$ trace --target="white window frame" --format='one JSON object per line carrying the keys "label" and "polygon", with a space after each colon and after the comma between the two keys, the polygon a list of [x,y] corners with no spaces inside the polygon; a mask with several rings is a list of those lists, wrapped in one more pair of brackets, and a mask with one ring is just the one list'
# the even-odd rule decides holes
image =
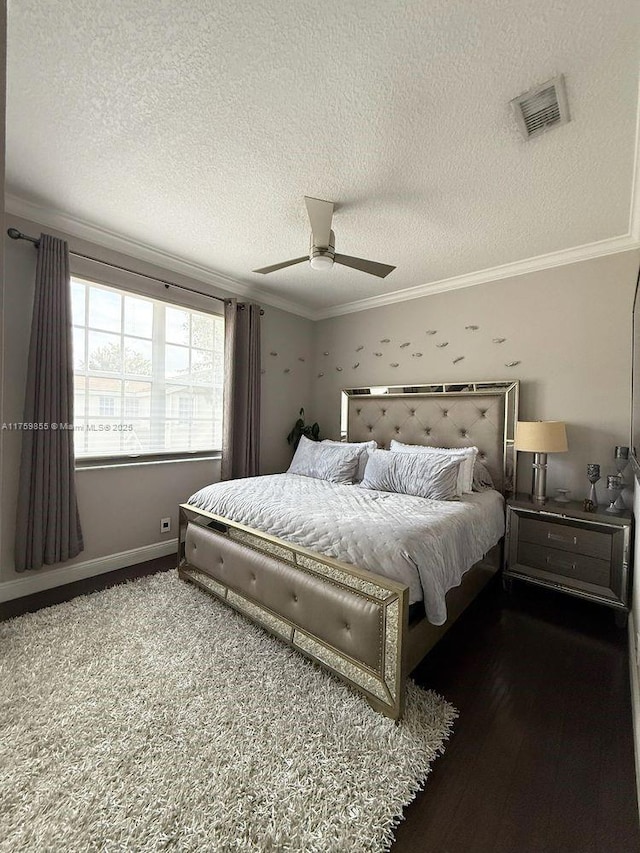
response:
{"label": "white window frame", "polygon": [[[116,418],[116,401],[114,395],[101,394],[99,397],[99,416],[101,417]],[[109,408],[109,412],[105,410]]]}
{"label": "white window frame", "polygon": [[[224,314],[222,298],[218,299],[177,287],[173,288],[164,287],[151,279],[131,275],[113,268],[108,268],[96,274],[94,264],[87,259],[80,259],[71,265],[71,278],[89,285],[103,286],[121,291],[123,295],[142,296],[163,303],[167,306],[189,311],[195,311],[223,318]],[[81,456],[75,458],[75,469],[139,465],[221,458],[221,447],[202,450],[183,450],[124,454]],[[154,320],[152,346],[164,346],[164,323],[161,330],[155,328],[158,321]],[[124,395],[121,399],[122,418],[124,416]],[[88,314],[85,314],[85,331],[88,327]],[[140,381],[151,381],[150,377],[141,377]],[[84,310],[88,312],[88,303]]]}

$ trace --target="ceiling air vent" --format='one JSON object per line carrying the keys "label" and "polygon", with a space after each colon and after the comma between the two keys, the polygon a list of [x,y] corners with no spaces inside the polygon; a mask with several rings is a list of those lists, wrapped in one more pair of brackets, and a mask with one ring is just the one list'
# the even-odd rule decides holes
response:
{"label": "ceiling air vent", "polygon": [[549,129],[567,123],[570,119],[563,74],[521,95],[511,101],[518,125],[526,140],[543,132]]}

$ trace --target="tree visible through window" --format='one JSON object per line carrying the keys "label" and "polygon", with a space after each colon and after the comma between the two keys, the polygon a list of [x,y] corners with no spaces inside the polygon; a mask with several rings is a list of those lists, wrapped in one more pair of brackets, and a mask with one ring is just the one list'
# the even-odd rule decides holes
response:
{"label": "tree visible through window", "polygon": [[222,317],[177,306],[94,283],[72,278],[75,403],[75,445],[77,458],[216,450],[221,447],[224,331]]}

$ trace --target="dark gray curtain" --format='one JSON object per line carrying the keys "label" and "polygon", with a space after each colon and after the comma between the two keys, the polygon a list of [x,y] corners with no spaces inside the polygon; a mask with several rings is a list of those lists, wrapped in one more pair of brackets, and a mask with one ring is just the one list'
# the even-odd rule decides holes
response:
{"label": "dark gray curtain", "polygon": [[24,422],[38,427],[23,429],[20,478],[16,527],[15,560],[16,570],[37,569],[43,565],[63,562],[78,555],[84,548],[76,498],[73,435],[73,374],[69,258],[67,242],[44,234],[39,239],[24,414]]}
{"label": "dark gray curtain", "polygon": [[259,474],[261,357],[260,352],[260,306],[250,302],[238,303],[236,299],[225,302],[225,339],[223,433],[221,478],[225,480],[253,476]]}

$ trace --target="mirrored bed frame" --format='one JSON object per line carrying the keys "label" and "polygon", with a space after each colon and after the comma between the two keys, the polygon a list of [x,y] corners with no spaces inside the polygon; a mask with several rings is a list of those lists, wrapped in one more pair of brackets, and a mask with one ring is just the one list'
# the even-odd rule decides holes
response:
{"label": "mirrored bed frame", "polygon": [[[179,575],[215,596],[360,691],[375,709],[396,720],[403,716],[405,679],[500,568],[501,543],[465,573],[461,584],[446,594],[448,619],[442,626],[433,626],[423,614],[409,620],[408,587],[388,578],[295,545],[184,503],[181,507],[178,564]],[[477,446],[498,490],[506,496],[513,494],[516,472],[514,436],[518,410],[519,383],[515,381],[480,382],[356,388],[342,391],[342,439],[352,441],[374,440],[387,449],[392,438],[408,443],[447,447]]]}

